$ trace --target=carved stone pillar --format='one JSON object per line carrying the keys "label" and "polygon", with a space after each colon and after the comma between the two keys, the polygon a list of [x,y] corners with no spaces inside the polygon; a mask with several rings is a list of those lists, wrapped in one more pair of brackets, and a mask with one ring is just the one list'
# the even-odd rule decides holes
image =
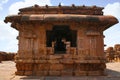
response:
{"label": "carved stone pillar", "polygon": [[70,54],[70,50],[71,46],[69,45],[72,43],[69,42],[64,43],[66,44],[66,53],[69,54]]}

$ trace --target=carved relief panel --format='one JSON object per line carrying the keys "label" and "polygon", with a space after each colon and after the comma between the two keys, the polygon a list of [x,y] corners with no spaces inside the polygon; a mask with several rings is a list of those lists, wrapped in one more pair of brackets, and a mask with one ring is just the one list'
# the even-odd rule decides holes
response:
{"label": "carved relief panel", "polygon": [[97,47],[96,42],[96,37],[93,36],[88,38],[91,38],[89,39],[90,43],[90,56],[95,56],[96,54],[96,45]]}
{"label": "carved relief panel", "polygon": [[84,31],[84,28],[80,27],[77,33],[77,45],[78,55],[82,56],[80,57],[85,57],[86,55],[85,45],[86,43]]}
{"label": "carved relief panel", "polygon": [[[34,56],[33,55],[34,49],[34,39],[37,37],[33,30],[33,26],[29,26],[31,25],[24,23],[26,24],[20,26],[23,28],[20,29],[19,36],[19,49],[18,53],[19,51],[19,56],[25,57],[25,58],[30,57]],[[24,55],[25,56],[23,56],[23,55]]]}

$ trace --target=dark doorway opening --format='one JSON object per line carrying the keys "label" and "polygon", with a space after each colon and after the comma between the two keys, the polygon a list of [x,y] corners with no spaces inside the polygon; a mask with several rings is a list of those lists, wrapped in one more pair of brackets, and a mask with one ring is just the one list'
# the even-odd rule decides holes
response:
{"label": "dark doorway opening", "polygon": [[46,32],[47,40],[46,45],[47,43],[47,47],[52,47],[52,42],[55,42],[54,47],[54,53],[57,54],[61,54],[66,53],[66,45],[64,41],[65,39],[65,41],[69,41],[71,46],[72,47],[76,47],[76,31],[74,30],[70,30],[69,26],[67,25],[54,25],[52,31],[48,31]]}
{"label": "dark doorway opening", "polygon": [[64,25],[60,26],[61,25],[57,25],[53,27],[54,40],[53,38],[54,42],[55,40],[54,51],[56,53],[66,53],[66,45],[63,41],[64,38],[67,42],[69,39],[67,39],[71,37],[70,36],[68,33],[70,32],[69,26]]}

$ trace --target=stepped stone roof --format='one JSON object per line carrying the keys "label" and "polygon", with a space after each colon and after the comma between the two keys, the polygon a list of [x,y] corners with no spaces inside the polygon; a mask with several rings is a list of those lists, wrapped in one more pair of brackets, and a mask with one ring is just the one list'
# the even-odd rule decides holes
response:
{"label": "stepped stone roof", "polygon": [[115,17],[108,15],[110,16],[103,16],[103,12],[102,11],[103,7],[91,6],[74,6],[76,5],[68,6],[60,6],[62,5],[56,6],[51,6],[45,5],[47,6],[43,6],[33,5],[35,6],[25,8],[19,9],[20,13],[19,11],[18,15],[15,15],[7,16],[5,19],[6,24],[8,22],[16,23],[23,22],[33,21],[46,22],[63,21],[71,21],[80,23],[87,22],[92,24],[96,24],[96,23],[100,25],[97,27],[101,26],[103,27],[103,31],[104,30],[108,28],[117,23],[118,23],[118,21]]}
{"label": "stepped stone roof", "polygon": [[62,5],[56,6],[47,6],[49,5],[43,6],[35,5],[31,7],[23,8],[18,10],[20,11],[19,14],[75,14],[90,15],[103,15],[102,8],[103,10],[103,7],[91,6],[84,6],[86,5],[80,6],[75,6],[74,4],[71,6],[60,6]]}

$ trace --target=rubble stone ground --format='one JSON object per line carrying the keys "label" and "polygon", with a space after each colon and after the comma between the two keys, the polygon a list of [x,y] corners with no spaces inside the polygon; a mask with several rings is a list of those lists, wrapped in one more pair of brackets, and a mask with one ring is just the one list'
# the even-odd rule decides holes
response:
{"label": "rubble stone ground", "polygon": [[2,61],[0,64],[0,80],[120,80],[120,62],[114,62],[106,63],[107,67],[106,72],[105,70],[106,76],[81,76],[77,77],[67,76],[58,77],[54,77],[46,76],[48,77],[33,76],[18,76],[13,73],[16,71],[15,63],[12,61]]}

